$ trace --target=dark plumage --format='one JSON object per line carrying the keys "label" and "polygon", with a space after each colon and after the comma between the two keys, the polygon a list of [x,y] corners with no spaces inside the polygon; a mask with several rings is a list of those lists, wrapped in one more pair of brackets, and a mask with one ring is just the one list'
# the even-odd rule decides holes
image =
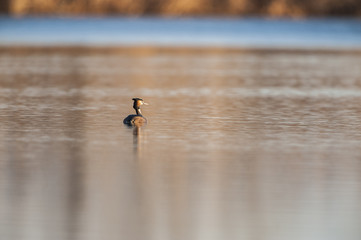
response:
{"label": "dark plumage", "polygon": [[144,99],[138,98],[134,98],[131,100],[135,101],[133,103],[133,108],[135,109],[136,113],[128,116],[123,120],[123,123],[129,126],[141,126],[147,123],[147,122],[146,118],[142,116],[140,108],[141,105],[149,105],[142,100]]}

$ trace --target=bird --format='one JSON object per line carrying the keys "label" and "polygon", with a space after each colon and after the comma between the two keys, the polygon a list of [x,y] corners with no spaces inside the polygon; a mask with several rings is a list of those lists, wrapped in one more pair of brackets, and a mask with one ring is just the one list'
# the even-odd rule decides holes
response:
{"label": "bird", "polygon": [[132,98],[133,102],[133,108],[135,109],[136,113],[137,114],[132,114],[127,116],[123,121],[123,123],[129,126],[142,126],[146,124],[147,123],[147,119],[146,118],[142,116],[140,108],[141,105],[148,105],[148,103],[146,103],[140,98]]}

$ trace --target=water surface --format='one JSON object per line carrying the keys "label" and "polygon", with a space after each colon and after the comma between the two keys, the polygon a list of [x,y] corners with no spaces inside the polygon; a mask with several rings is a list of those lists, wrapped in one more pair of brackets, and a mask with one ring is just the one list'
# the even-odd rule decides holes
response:
{"label": "water surface", "polygon": [[100,18],[91,17],[75,18],[36,17],[10,18],[0,16],[0,46],[11,46],[15,45],[22,46],[56,46],[60,45],[73,46],[157,46],[163,47],[168,46],[177,47],[181,46],[204,47],[268,48],[285,49],[361,49],[361,19],[323,18],[290,20],[291,19],[231,18],[135,18],[114,17]]}
{"label": "water surface", "polygon": [[[353,52],[265,51],[215,49],[116,48],[111,49],[12,49],[0,50],[0,239],[75,239],[79,240],[114,239],[228,239],[307,240],[360,239],[361,209],[361,150],[361,54]],[[151,105],[143,107],[143,113],[148,119],[148,125],[140,129],[126,128],[121,121],[132,112],[131,97],[141,97]]]}

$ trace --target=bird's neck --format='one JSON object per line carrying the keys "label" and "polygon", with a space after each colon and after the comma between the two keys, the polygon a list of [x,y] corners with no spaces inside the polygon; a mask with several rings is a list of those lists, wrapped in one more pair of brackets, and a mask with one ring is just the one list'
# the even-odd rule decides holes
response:
{"label": "bird's neck", "polygon": [[138,108],[135,108],[136,114],[138,115],[142,115],[141,112],[142,111]]}

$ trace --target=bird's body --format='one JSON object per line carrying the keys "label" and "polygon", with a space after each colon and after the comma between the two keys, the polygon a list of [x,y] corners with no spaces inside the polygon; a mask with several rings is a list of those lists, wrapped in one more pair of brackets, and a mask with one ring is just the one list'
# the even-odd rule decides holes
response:
{"label": "bird's body", "polygon": [[142,99],[138,98],[133,98],[132,100],[134,101],[133,106],[136,112],[136,114],[132,114],[127,116],[123,121],[124,124],[131,126],[141,126],[146,124],[147,122],[146,118],[142,116],[140,109],[140,106],[144,104],[145,105],[147,105]]}
{"label": "bird's body", "polygon": [[143,125],[147,123],[146,117],[145,119],[142,115],[131,114],[133,115],[128,115],[123,121],[123,123],[129,125],[133,126],[134,125]]}

